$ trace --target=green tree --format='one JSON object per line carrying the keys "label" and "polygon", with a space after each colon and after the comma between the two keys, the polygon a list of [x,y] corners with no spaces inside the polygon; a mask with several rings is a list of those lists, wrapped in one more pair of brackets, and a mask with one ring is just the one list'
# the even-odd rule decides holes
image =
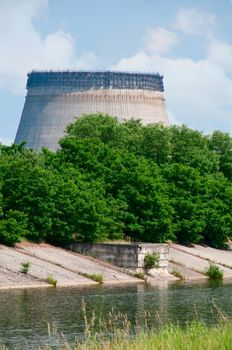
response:
{"label": "green tree", "polygon": [[106,114],[99,113],[97,114],[83,115],[81,118],[77,118],[75,122],[70,124],[67,128],[67,132],[68,136],[74,137],[80,139],[86,139],[84,138],[99,140],[104,143],[108,143],[115,139],[117,134],[117,129],[119,128],[119,124],[116,118],[110,116]]}
{"label": "green tree", "polygon": [[108,170],[105,176],[105,181],[107,192],[126,203],[127,207],[124,217],[124,222],[125,226],[124,231],[126,236],[130,236],[133,240],[140,240],[154,242],[161,242],[172,237],[171,222],[172,210],[167,197],[166,186],[156,164],[151,164],[143,158],[138,158],[132,153],[120,150],[111,153],[113,154],[107,160],[107,166]]}
{"label": "green tree", "polygon": [[161,166],[166,163],[170,162],[172,152],[171,137],[170,129],[166,127],[161,124],[150,124],[143,128],[143,137],[142,141],[139,145],[139,154],[153,161],[157,164]]}
{"label": "green tree", "polygon": [[5,215],[1,214],[0,217],[0,243],[5,244],[11,246],[18,242],[23,238],[21,237],[25,237],[28,232],[27,229],[27,218],[24,213],[14,210],[9,210]]}
{"label": "green tree", "polygon": [[220,131],[214,131],[211,136],[209,140],[209,146],[211,150],[215,153],[216,153],[219,158],[220,165],[220,169],[223,173],[228,179],[232,180],[232,140],[231,136],[227,133],[224,133]]}
{"label": "green tree", "polygon": [[219,159],[216,153],[212,152],[209,148],[209,144],[208,137],[202,134],[201,132],[187,128],[187,127],[183,125],[181,126],[173,126],[170,128],[172,148],[171,163],[179,163],[191,166],[192,167],[198,169],[201,174],[205,174],[214,172],[218,171],[219,167]]}
{"label": "green tree", "polygon": [[199,193],[202,191],[202,178],[198,170],[186,165],[180,164],[171,164],[162,169],[162,173],[169,185],[169,197],[174,210],[173,221],[173,230],[178,241],[185,244],[193,243],[197,243],[204,239],[202,234],[205,226],[203,204]]}
{"label": "green tree", "polygon": [[83,116],[68,126],[66,136],[60,140],[60,148],[56,153],[43,149],[39,154],[25,148],[25,144],[8,146],[0,145],[0,242],[11,245],[24,237],[38,241],[44,240],[52,243],[64,245],[74,240],[95,242],[112,239],[120,239],[127,235],[136,241],[163,242],[168,239],[177,240],[182,243],[191,243],[204,242],[212,246],[221,248],[226,246],[228,238],[231,238],[232,213],[232,140],[229,134],[216,131],[210,136],[183,126],[164,127],[160,124],[143,126],[139,120],[134,119],[120,123],[115,118],[101,114]]}

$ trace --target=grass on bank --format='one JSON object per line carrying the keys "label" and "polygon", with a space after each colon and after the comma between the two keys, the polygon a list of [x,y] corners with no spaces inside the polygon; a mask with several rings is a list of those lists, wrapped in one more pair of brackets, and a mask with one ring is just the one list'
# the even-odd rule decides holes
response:
{"label": "grass on bank", "polygon": [[80,276],[81,274],[82,276],[97,282],[101,284],[103,283],[103,275],[101,274],[91,274],[80,272],[79,271]]}
{"label": "grass on bank", "polygon": [[29,274],[28,273],[30,269],[31,265],[29,261],[25,261],[21,263],[21,267],[20,272],[25,274]]}
{"label": "grass on bank", "polygon": [[174,276],[180,279],[180,280],[184,280],[185,278],[185,276],[179,271],[175,269],[170,272],[173,276]]}
{"label": "grass on bank", "polygon": [[145,332],[143,331],[138,332],[135,337],[131,338],[125,333],[121,331],[118,332],[112,340],[107,339],[103,340],[91,340],[81,344],[77,344],[73,346],[73,349],[80,350],[114,350],[183,350],[227,350],[232,349],[232,324],[230,323],[213,327],[214,328],[209,329],[202,323],[194,321],[188,325],[184,329],[179,326],[167,326],[158,332],[150,331]]}
{"label": "grass on bank", "polygon": [[[73,342],[67,341],[64,333],[58,333],[56,328],[52,329],[48,324],[48,338],[38,338],[38,344],[33,344],[33,350],[232,350],[232,323],[224,313],[215,305],[213,311],[218,317],[218,322],[216,325],[209,327],[201,321],[199,321],[199,316],[196,315],[197,319],[187,323],[183,326],[170,324],[164,326],[159,315],[155,316],[159,326],[154,321],[153,316],[149,312],[145,312],[143,321],[137,322],[132,325],[127,315],[120,312],[116,312],[112,309],[106,317],[99,317],[93,312],[90,316],[87,312],[87,306],[83,298],[81,307],[83,315],[84,332],[79,339],[78,335]],[[7,346],[2,343],[0,338],[0,350],[8,350]],[[25,341],[25,346],[19,348],[27,350],[31,347]]]}
{"label": "grass on bank", "polygon": [[[36,350],[115,350],[232,350],[232,322],[221,323],[216,326],[209,328],[204,324],[194,320],[183,328],[177,325],[164,326],[160,331],[152,330],[139,330],[133,338],[128,332],[127,326],[124,330],[115,330],[111,337],[107,336],[99,338],[97,334],[88,338],[81,342],[76,341],[76,343],[72,344],[66,341],[64,335],[49,334],[52,341],[52,345],[43,344],[42,342],[38,340],[38,346],[34,345],[33,349]],[[9,350],[4,344],[0,342],[0,350]],[[29,349],[26,345],[23,349]]]}
{"label": "grass on bank", "polygon": [[[214,264],[213,262],[209,262],[209,266],[206,271],[205,274],[211,279],[218,280],[222,280],[224,276],[224,273],[223,272],[218,265]],[[232,347],[231,348],[232,350]]]}
{"label": "grass on bank", "polygon": [[57,286],[57,279],[56,279],[52,276],[50,275],[49,274],[45,280],[45,282],[49,283],[50,284],[55,287]]}
{"label": "grass on bank", "polygon": [[[162,317],[156,314],[155,318],[159,325],[155,324],[153,317],[149,312],[145,311],[143,321],[136,321],[134,327],[131,323],[127,315],[113,310],[105,317],[97,318],[94,312],[88,316],[87,311],[87,306],[83,298],[82,300],[82,311],[85,328],[84,339],[80,340],[76,339],[76,343],[72,344],[65,342],[65,338],[59,338],[57,342],[56,346],[50,348],[46,346],[39,349],[44,350],[63,350],[67,349],[72,350],[228,350],[232,349],[232,323],[224,313],[218,308],[216,304],[213,304],[213,312],[218,316],[218,324],[210,327],[203,323],[196,314],[197,319],[187,323],[183,326],[171,324],[166,325],[162,325]],[[54,336],[50,331],[49,333],[50,337]],[[59,339],[63,341],[59,343]]]}

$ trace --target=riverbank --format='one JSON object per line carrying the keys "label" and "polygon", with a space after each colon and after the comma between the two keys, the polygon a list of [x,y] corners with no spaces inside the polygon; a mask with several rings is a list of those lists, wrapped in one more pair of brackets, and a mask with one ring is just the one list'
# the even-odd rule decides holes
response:
{"label": "riverbank", "polygon": [[[56,247],[46,244],[39,244],[24,243],[16,245],[15,249],[6,246],[0,245],[0,289],[21,288],[49,287],[55,280],[58,287],[93,285],[99,284],[96,280],[101,278],[103,283],[139,283],[141,280],[132,275],[128,274],[121,269],[95,259],[75,253]],[[22,274],[22,267],[24,263],[29,263],[29,267],[27,272]]]}
{"label": "riverbank", "polygon": [[207,278],[205,272],[209,266],[209,263],[212,262],[216,264],[223,272],[224,278],[232,279],[232,246],[230,242],[228,250],[216,249],[211,247],[199,245],[184,246],[172,243],[169,248],[169,264],[168,269],[170,273],[179,272],[183,279],[192,280],[198,280]]}
{"label": "riverbank", "polygon": [[[54,283],[59,287],[75,286],[94,285],[101,283],[107,284],[134,283],[142,283],[145,281],[136,277],[135,272],[133,272],[96,259],[92,257],[79,254],[60,248],[45,244],[19,243],[14,249],[0,244],[0,289],[47,287]],[[152,285],[157,284],[167,283],[181,279],[190,280],[200,280],[208,278],[205,273],[210,261],[216,263],[223,272],[225,278],[232,278],[232,250],[220,250],[204,246],[196,245],[188,247],[175,244],[170,244],[169,249],[169,256],[168,269],[154,269],[154,276],[148,276],[146,281]],[[26,273],[22,273],[22,265],[29,262],[29,268]]]}

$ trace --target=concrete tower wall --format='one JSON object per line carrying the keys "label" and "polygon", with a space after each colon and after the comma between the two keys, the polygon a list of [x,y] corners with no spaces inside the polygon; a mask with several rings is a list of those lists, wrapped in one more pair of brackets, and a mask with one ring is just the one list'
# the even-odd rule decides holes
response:
{"label": "concrete tower wall", "polygon": [[58,141],[64,134],[67,125],[83,114],[87,114],[99,112],[107,113],[118,118],[120,121],[128,119],[132,117],[142,120],[143,124],[161,122],[165,125],[169,124],[163,94],[163,86],[162,77],[158,75],[104,72],[94,72],[90,73],[84,72],[32,72],[28,77],[27,87],[28,91],[22,115],[15,142],[26,141],[29,148],[38,150],[42,147],[46,147],[51,150],[56,150],[58,146]]}

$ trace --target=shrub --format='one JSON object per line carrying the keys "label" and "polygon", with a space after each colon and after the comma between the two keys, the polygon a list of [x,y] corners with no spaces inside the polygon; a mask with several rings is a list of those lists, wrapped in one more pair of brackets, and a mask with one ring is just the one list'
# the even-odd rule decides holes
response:
{"label": "shrub", "polygon": [[92,274],[91,273],[90,278],[99,283],[103,283],[103,275],[101,274]]}
{"label": "shrub", "polygon": [[172,273],[171,274],[176,277],[180,279],[180,280],[184,280],[185,278],[185,277],[180,271],[174,270],[170,272]]}
{"label": "shrub", "polygon": [[145,274],[142,272],[138,272],[137,274],[136,272],[134,276],[140,279],[145,280],[146,278],[145,279]]}
{"label": "shrub", "polygon": [[148,270],[154,268],[158,268],[159,266],[159,256],[156,254],[147,254],[146,256],[145,254],[144,261],[144,268]]}
{"label": "shrub", "polygon": [[215,279],[219,280],[223,279],[223,272],[219,267],[219,266],[211,262],[210,261],[209,266],[205,273],[210,279]]}
{"label": "shrub", "polygon": [[26,274],[28,273],[31,265],[30,266],[30,262],[26,261],[21,263],[21,268],[20,272]]}
{"label": "shrub", "polygon": [[81,275],[85,277],[93,280],[101,284],[102,282],[103,284],[103,275],[101,274],[92,274],[84,273],[80,273]]}
{"label": "shrub", "polygon": [[53,276],[49,275],[48,277],[47,275],[46,282],[47,282],[53,286],[56,287],[57,283],[57,281]]}
{"label": "shrub", "polygon": [[10,211],[3,216],[5,217],[3,217],[0,212],[0,243],[10,246],[14,246],[15,243],[20,242],[21,238],[26,235],[27,231],[26,227],[27,225],[27,219],[25,214],[16,210],[8,210]]}

